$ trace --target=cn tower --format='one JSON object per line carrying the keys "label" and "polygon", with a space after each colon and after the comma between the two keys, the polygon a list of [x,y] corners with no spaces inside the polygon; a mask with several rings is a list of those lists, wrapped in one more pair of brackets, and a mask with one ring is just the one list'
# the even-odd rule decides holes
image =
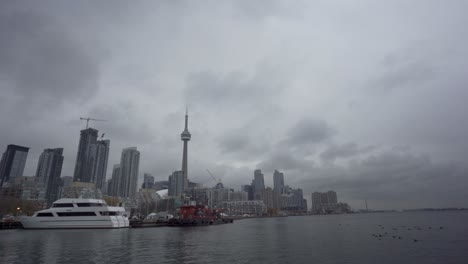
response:
{"label": "cn tower", "polygon": [[191,138],[191,134],[188,130],[188,107],[186,108],[185,121],[185,128],[183,132],[181,134],[181,139],[184,143],[183,150],[182,168],[184,179],[184,189],[188,189],[188,165],[187,167],[188,142]]}

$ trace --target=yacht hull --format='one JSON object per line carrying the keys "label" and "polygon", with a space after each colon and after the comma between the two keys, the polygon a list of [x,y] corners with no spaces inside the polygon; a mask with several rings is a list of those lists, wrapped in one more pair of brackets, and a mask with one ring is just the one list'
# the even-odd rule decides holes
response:
{"label": "yacht hull", "polygon": [[129,223],[128,218],[121,216],[111,216],[109,217],[66,217],[69,219],[63,219],[63,217],[24,217],[20,220],[22,224],[25,229],[67,229],[82,228],[86,229],[91,228],[129,228]]}

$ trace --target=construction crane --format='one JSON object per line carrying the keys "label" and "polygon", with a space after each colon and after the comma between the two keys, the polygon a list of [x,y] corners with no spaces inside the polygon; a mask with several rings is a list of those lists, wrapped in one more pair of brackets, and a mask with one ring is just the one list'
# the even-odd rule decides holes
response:
{"label": "construction crane", "polygon": [[206,170],[211,177],[215,180],[216,184],[216,186],[221,186],[222,189],[223,187],[223,185],[220,177],[215,177],[207,168]]}
{"label": "construction crane", "polygon": [[92,121],[106,121],[108,120],[98,119],[93,118],[89,117],[85,118],[80,117],[80,120],[86,120],[86,130],[88,127],[90,119]]}

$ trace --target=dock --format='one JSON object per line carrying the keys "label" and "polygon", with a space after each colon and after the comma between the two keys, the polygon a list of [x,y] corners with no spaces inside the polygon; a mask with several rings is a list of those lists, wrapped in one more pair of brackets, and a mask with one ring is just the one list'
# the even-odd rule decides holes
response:
{"label": "dock", "polygon": [[0,221],[0,230],[11,229],[23,229],[23,226],[20,221]]}

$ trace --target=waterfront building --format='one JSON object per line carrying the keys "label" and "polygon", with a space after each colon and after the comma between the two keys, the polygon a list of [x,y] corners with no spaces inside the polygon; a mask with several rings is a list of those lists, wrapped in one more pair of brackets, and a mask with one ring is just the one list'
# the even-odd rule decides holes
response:
{"label": "waterfront building", "polygon": [[148,173],[144,173],[144,177],[142,187],[144,189],[152,189],[154,185],[154,176]]}
{"label": "waterfront building", "polygon": [[136,147],[132,147],[123,149],[121,157],[120,168],[119,196],[124,198],[128,198],[135,199],[136,197],[137,186],[139,167],[140,153]]}
{"label": "waterfront building", "polygon": [[244,191],[234,191],[229,193],[229,201],[247,201],[248,199],[248,193]]}
{"label": "waterfront building", "polygon": [[45,205],[45,190],[41,181],[36,177],[19,176],[15,178],[15,183],[11,184],[7,187],[0,188],[0,199],[4,199],[1,197],[11,197],[23,200],[34,201],[42,203]]}
{"label": "waterfront building", "polygon": [[63,148],[56,148],[54,149],[45,149],[40,156],[36,171],[36,176],[41,183],[44,187],[45,191],[45,197],[48,203],[51,204],[55,201],[59,199],[59,189],[62,184],[60,176],[61,176],[62,167],[64,158],[63,153]]}
{"label": "waterfront building", "polygon": [[328,204],[329,203],[328,194],[329,193],[323,192],[325,193],[321,193],[321,204],[324,205]]}
{"label": "waterfront building", "polygon": [[195,189],[191,189],[190,192],[191,199],[193,199],[196,203],[201,204],[207,205],[208,203],[208,191],[212,188],[193,188]]}
{"label": "waterfront building", "polygon": [[337,212],[342,213],[347,213],[351,212],[351,207],[346,203],[337,203],[336,209],[337,207]]}
{"label": "waterfront building", "polygon": [[87,159],[87,163],[86,167],[88,172],[89,178],[89,182],[96,183],[96,188],[103,189],[104,187],[104,183],[106,178],[108,161],[110,142],[110,140],[99,140],[94,143],[90,144],[88,148]]}
{"label": "waterfront building", "polygon": [[312,206],[312,211],[313,211],[317,212],[321,210],[321,193],[319,192],[315,192],[311,194]]}
{"label": "waterfront building", "polygon": [[277,170],[275,170],[273,176],[274,188],[275,192],[279,193],[280,194],[284,194],[285,192],[284,176],[285,175]]}
{"label": "waterfront building", "polygon": [[89,146],[96,143],[98,135],[98,130],[92,128],[88,128],[80,131],[80,139],[77,154],[76,162],[74,172],[74,181],[88,182],[92,182],[91,180],[91,176],[88,169],[88,160]]}
{"label": "waterfront building", "polygon": [[267,209],[263,201],[261,200],[254,200],[250,201],[226,201],[222,203],[222,207],[224,211],[225,212],[230,215],[242,216],[246,215],[253,216],[259,216],[263,215],[267,213]]}
{"label": "waterfront building", "polygon": [[188,108],[186,109],[185,120],[185,128],[183,132],[181,134],[181,139],[184,143],[183,144],[183,150],[182,167],[182,171],[184,178],[184,184],[183,182],[184,192],[188,187],[188,140],[189,142],[191,138],[191,134],[188,130]]}
{"label": "waterfront building", "polygon": [[263,201],[269,212],[269,214],[275,214],[279,212],[280,207],[279,194],[270,187],[265,188],[267,189],[262,190],[261,196]]}
{"label": "waterfront building", "polygon": [[3,154],[0,163],[0,187],[4,186],[5,183],[9,183],[13,184],[17,177],[23,176],[24,169],[29,149],[29,148],[21,146],[9,144],[6,150]]}
{"label": "waterfront building", "polygon": [[63,188],[62,197],[60,198],[83,198],[98,199],[102,199],[102,193],[100,189],[96,188],[96,187],[95,183],[83,182],[73,182],[71,185]]}
{"label": "waterfront building", "polygon": [[[314,192],[312,195],[312,212],[321,213],[325,212],[329,213],[331,212],[340,211],[340,209],[338,203],[337,195],[335,191],[329,190],[331,191],[325,192]],[[345,211],[347,210],[342,210]]]}
{"label": "waterfront building", "polygon": [[155,190],[151,189],[147,189],[141,188],[143,189],[139,189],[137,197],[138,210],[142,215],[146,216],[150,213],[154,212],[157,208],[157,203],[161,198],[159,194]]}
{"label": "waterfront building", "polygon": [[225,188],[221,185],[217,185],[217,187],[210,189],[207,190],[207,195],[208,207],[211,208],[222,208],[222,203],[226,201],[229,201],[229,196],[230,190],[227,188]]}
{"label": "waterfront building", "polygon": [[330,190],[330,191],[327,192],[328,202],[328,203],[332,205],[336,205],[338,202],[337,195],[335,191]]}

